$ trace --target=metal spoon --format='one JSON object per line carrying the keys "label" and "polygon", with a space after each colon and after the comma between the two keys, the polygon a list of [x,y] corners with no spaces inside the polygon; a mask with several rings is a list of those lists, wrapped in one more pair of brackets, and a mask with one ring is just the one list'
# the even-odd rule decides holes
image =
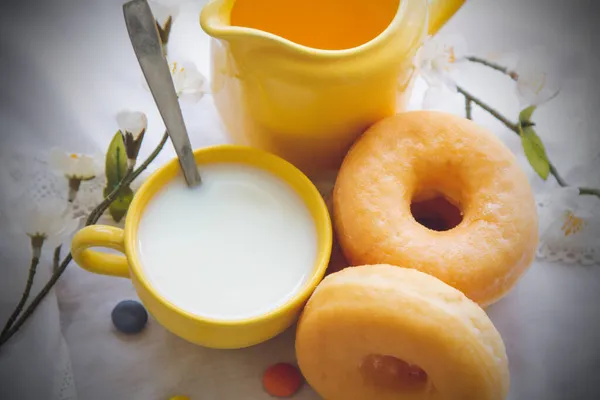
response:
{"label": "metal spoon", "polygon": [[134,51],[174,147],[188,187],[197,186],[201,181],[184,121],[170,72],[168,64],[163,53],[162,46],[156,25],[155,19],[146,0],[131,0],[123,5],[123,11],[128,32]]}

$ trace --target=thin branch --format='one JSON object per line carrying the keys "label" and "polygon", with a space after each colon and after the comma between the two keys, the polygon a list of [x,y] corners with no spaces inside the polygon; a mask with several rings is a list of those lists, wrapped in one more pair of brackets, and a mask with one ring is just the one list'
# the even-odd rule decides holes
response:
{"label": "thin branch", "polygon": [[550,172],[555,178],[558,184],[562,187],[567,187],[568,185],[565,180],[561,177],[556,168],[553,164],[549,162],[550,166]]}
{"label": "thin branch", "polygon": [[53,272],[54,272],[59,268],[61,249],[62,245],[60,245],[55,248],[53,259]]}
{"label": "thin branch", "polygon": [[464,58],[471,62],[478,63],[498,71],[504,74],[510,76],[514,80],[518,80],[518,74],[514,71],[509,70],[508,68],[496,63],[474,56],[468,56]]}
{"label": "thin branch", "polygon": [[466,118],[470,120],[472,120],[472,100],[466,97],[465,98],[466,117]]}
{"label": "thin branch", "polygon": [[1,338],[8,332],[23,309],[24,306],[29,297],[33,282],[39,262],[39,257],[35,255],[31,258],[31,262],[28,274],[26,285],[21,297],[15,309],[7,321],[0,335]]}
{"label": "thin branch", "polygon": [[468,100],[476,104],[483,109],[489,113],[501,122],[510,129],[519,135],[518,125],[512,122],[484,102],[465,90],[461,87],[457,85],[457,91],[461,94]]}
{"label": "thin branch", "polygon": [[64,259],[56,273],[54,273],[46,284],[23,313],[21,316],[7,332],[0,336],[0,347],[4,345],[20,328],[28,318],[35,310],[39,304],[45,297],[53,287],[60,277],[72,259],[71,253],[69,253],[65,259]]}
{"label": "thin branch", "polygon": [[479,57],[473,56],[468,56],[464,58],[472,62],[481,64],[501,72],[507,74],[509,69],[501,65],[484,59]]}
{"label": "thin branch", "polygon": [[[0,333],[0,348],[16,333],[33,313],[44,298],[54,286],[72,260],[72,255],[70,252],[65,258],[46,284],[23,313],[6,332]],[[124,187],[128,185],[147,168],[150,163],[155,159],[162,149],[168,138],[168,134],[166,131],[162,139],[155,149],[141,165],[134,171],[126,175],[121,181],[115,190],[109,194],[116,198],[116,194]],[[86,226],[95,224],[106,209],[110,206],[109,202],[104,201],[94,209],[86,222]]]}
{"label": "thin branch", "polygon": [[135,170],[130,178],[130,183],[138,177],[149,165],[158,155],[163,148],[168,139],[168,132],[165,132],[161,140],[157,146],[154,150],[140,166]]}
{"label": "thin branch", "polygon": [[600,189],[591,188],[585,187],[580,187],[579,190],[579,194],[582,195],[594,195],[600,198]]}
{"label": "thin branch", "polygon": [[[520,136],[519,124],[512,122],[488,105],[458,85],[456,90],[464,96],[466,100],[476,104],[496,118],[516,134]],[[569,185],[561,176],[556,168],[549,159],[550,173],[561,187],[565,187]],[[600,198],[600,190],[591,188],[579,188],[580,194],[587,195],[594,195]]]}

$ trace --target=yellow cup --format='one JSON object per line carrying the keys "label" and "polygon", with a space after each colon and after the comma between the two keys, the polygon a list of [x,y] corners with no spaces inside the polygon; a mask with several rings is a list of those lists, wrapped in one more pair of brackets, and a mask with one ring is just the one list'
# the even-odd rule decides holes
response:
{"label": "yellow cup", "polygon": [[[139,297],[147,309],[159,323],[176,335],[196,344],[213,348],[243,348],[265,341],[279,334],[295,322],[304,304],[323,277],[329,260],[332,242],[332,231],[330,218],[325,202],[316,188],[306,176],[290,163],[270,153],[244,146],[230,145],[219,145],[196,150],[194,154],[197,165],[217,163],[242,163],[263,169],[284,180],[295,190],[305,203],[315,221],[318,243],[316,260],[310,277],[300,291],[285,304],[270,312],[251,318],[239,320],[222,320],[200,317],[176,306],[157,292],[146,277],[138,252],[137,237],[138,226],[148,203],[157,192],[172,179],[181,174],[177,158],[171,161],[152,174],[138,190],[128,210],[124,230],[115,227],[96,225],[88,226],[77,232],[72,241],[72,254],[76,263],[91,272],[131,279]],[[103,247],[121,251],[124,255],[111,254],[92,250],[93,247]]]}

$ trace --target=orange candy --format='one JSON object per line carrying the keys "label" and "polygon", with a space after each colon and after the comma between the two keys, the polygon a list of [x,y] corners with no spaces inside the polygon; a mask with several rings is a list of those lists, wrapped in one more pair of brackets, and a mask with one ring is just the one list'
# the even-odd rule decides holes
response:
{"label": "orange candy", "polygon": [[267,368],[263,376],[263,386],[266,392],[272,396],[277,397],[289,397],[295,394],[299,389],[302,384],[303,379],[298,369],[293,365],[286,363],[277,363]]}

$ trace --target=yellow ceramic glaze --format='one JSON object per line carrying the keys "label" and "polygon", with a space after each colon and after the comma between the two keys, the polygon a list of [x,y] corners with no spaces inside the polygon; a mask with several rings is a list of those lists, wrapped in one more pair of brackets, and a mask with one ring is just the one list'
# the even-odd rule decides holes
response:
{"label": "yellow ceramic glaze", "polygon": [[[392,11],[390,24],[378,35],[368,42],[351,48],[335,49],[320,49],[308,47],[268,32],[242,26],[232,25],[230,16],[237,0],[213,0],[203,8],[200,18],[201,27],[211,36],[212,78],[212,93],[217,107],[234,142],[264,149],[281,156],[294,164],[312,177],[326,170],[337,169],[350,146],[365,129],[378,120],[404,110],[415,70],[413,59],[427,33],[434,34],[466,0],[400,0]],[[268,18],[277,18],[276,11],[266,8],[255,12],[269,14]],[[369,4],[376,8],[381,1],[389,8],[390,0],[372,0]],[[316,8],[328,1],[314,2]],[[310,22],[302,29],[311,30]],[[337,19],[332,17],[329,23],[335,24]],[[367,0],[351,0],[354,4]]]}
{"label": "yellow ceramic glaze", "polygon": [[[151,175],[138,190],[128,210],[124,230],[114,227],[94,225],[83,228],[72,239],[72,253],[74,261],[88,271],[101,274],[130,278],[140,298],[148,310],[159,323],[175,334],[191,342],[213,348],[240,348],[250,346],[267,340],[278,334],[295,322],[303,305],[323,276],[329,260],[332,241],[332,231],[329,213],[322,197],[307,177],[291,164],[272,154],[248,147],[232,145],[221,145],[196,150],[194,154],[198,165],[224,162],[243,163],[264,169],[283,179],[301,196],[315,220],[318,238],[317,256],[311,277],[298,294],[284,305],[273,311],[258,317],[235,321],[225,321],[199,317],[180,309],[158,294],[146,278],[138,255],[137,236],[138,225],[148,202],[166,183],[180,174],[180,167],[176,158]],[[91,247],[105,247],[121,251],[126,256],[94,251]]]}

